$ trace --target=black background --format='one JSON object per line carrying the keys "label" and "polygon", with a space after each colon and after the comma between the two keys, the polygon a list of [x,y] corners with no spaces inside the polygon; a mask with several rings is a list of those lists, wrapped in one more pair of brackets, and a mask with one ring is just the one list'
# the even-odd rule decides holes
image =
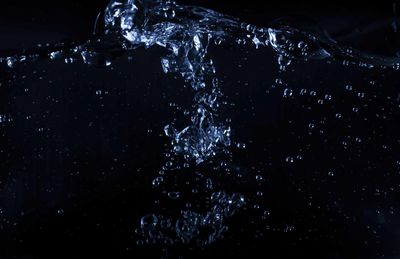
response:
{"label": "black background", "polygon": [[[159,124],[169,122],[161,114],[169,102],[161,98],[158,89],[141,87],[148,84],[157,85],[160,80],[165,80],[172,99],[176,93],[172,91],[177,84],[173,78],[162,78],[158,59],[161,54],[159,50],[153,50],[148,53],[139,52],[138,60],[144,62],[132,66],[134,71],[144,70],[138,78],[132,77],[136,86],[131,90],[122,76],[114,71],[87,83],[75,84],[96,77],[101,70],[80,66],[65,68],[61,72],[46,63],[33,68],[39,71],[45,67],[48,77],[59,78],[58,87],[44,90],[36,79],[29,82],[37,99],[43,100],[42,107],[32,106],[30,100],[21,98],[10,105],[5,100],[11,96],[23,96],[22,89],[2,90],[2,110],[29,111],[38,114],[47,109],[44,99],[48,95],[63,96],[65,106],[55,106],[49,126],[62,133],[63,138],[54,142],[42,139],[29,131],[30,126],[21,121],[15,121],[20,130],[7,129],[4,147],[14,152],[15,157],[7,158],[1,168],[5,170],[17,164],[28,169],[10,177],[9,172],[1,172],[3,182],[13,177],[20,184],[12,190],[18,197],[3,207],[12,208],[9,216],[23,223],[14,229],[1,232],[2,254],[9,256],[16,254],[27,258],[48,257],[89,258],[110,253],[111,259],[123,256],[137,258],[159,256],[160,251],[156,249],[136,249],[132,233],[137,225],[137,216],[151,210],[152,190],[146,184],[151,182],[155,165],[163,164],[157,155],[165,142],[158,131],[148,135],[147,129],[162,129]],[[310,235],[311,242],[297,242],[297,235],[278,233],[252,244],[251,238],[254,233],[251,224],[242,219],[233,223],[233,233],[243,225],[248,228],[248,233],[242,233],[242,246],[232,247],[235,243],[223,242],[211,247],[211,251],[172,251],[172,255],[209,256],[245,256],[251,253],[262,253],[273,258],[308,256],[312,258],[375,258],[388,253],[388,258],[395,258],[400,253],[396,246],[399,221],[393,220],[381,239],[371,238],[361,223],[349,223],[332,213],[332,218],[317,210],[308,209],[293,187],[309,188],[314,197],[326,190],[314,183],[310,183],[314,176],[305,176],[309,183],[303,185],[303,177],[271,165],[272,177],[266,184],[271,194],[280,195],[267,198],[273,209],[297,217],[305,225],[299,227],[303,238],[309,226],[317,227],[316,233]],[[389,28],[395,14],[392,1],[382,1],[372,4],[342,2],[256,1],[182,1],[177,2],[208,7],[258,25],[268,25],[278,18],[286,16],[312,21],[327,30],[336,39],[359,49],[379,54],[396,55],[398,36]],[[38,44],[86,40],[93,31],[94,20],[109,1],[22,1],[2,2],[0,10],[0,52],[32,47]],[[243,111],[236,117],[244,123],[237,126],[248,139],[262,137],[265,132],[283,139],[272,139],[268,144],[274,148],[270,155],[275,159],[296,144],[283,138],[291,132],[285,123],[288,118],[296,119],[289,109],[301,107],[299,103],[278,105],[276,101],[266,104],[260,100],[259,115],[268,117],[273,126],[249,120],[248,125],[257,124],[259,132],[246,131],[246,105],[242,102]],[[322,186],[341,195],[343,190],[344,207],[356,215],[369,212],[360,208],[364,205],[374,207],[374,197],[360,205],[357,196],[353,196],[351,186],[359,182],[358,176],[342,176],[338,181],[340,185],[328,184]],[[106,90],[123,93],[127,96],[125,102],[117,98],[106,103],[107,112],[91,94],[109,77],[119,83],[101,86]],[[221,69],[221,73],[232,76],[230,84],[262,73],[262,68],[272,69],[273,64],[258,62],[259,74],[249,69],[241,72]],[[363,74],[346,72],[336,67],[324,74],[310,73],[319,79],[334,78],[339,74],[361,83]],[[50,154],[54,144],[68,147],[72,156],[57,157]],[[389,185],[390,180],[378,177],[362,181],[360,185],[373,189],[376,182]],[[35,156],[37,147],[43,146],[42,140],[47,146],[44,166]],[[122,162],[114,162],[114,154],[131,170],[136,170],[141,180],[127,174]],[[372,32],[364,34],[354,30],[360,24],[365,27],[376,26]],[[347,169],[357,171],[358,163],[345,160],[347,154],[342,157]],[[220,59],[229,63],[229,51],[220,50]],[[242,90],[245,94],[262,96],[261,90]],[[372,159],[376,154],[365,147],[362,155]],[[95,133],[85,128],[95,118]],[[142,110],[129,109],[129,103],[137,102]],[[386,132],[382,139],[397,137],[396,132]],[[41,191],[46,185],[56,189],[52,194]],[[87,173],[75,178],[68,175],[70,171]],[[127,140],[131,146],[126,153],[120,151]],[[257,156],[247,157],[243,154],[244,161],[257,161]],[[316,145],[312,153],[318,159],[320,146]],[[88,112],[85,107],[88,103],[97,108]],[[25,161],[18,160],[26,154],[34,154]],[[389,74],[387,82],[394,82],[396,76]],[[365,125],[360,121],[355,128],[361,130]],[[279,223],[292,220],[284,218],[274,220]],[[24,191],[23,183],[28,183],[30,191]],[[363,236],[372,243],[365,247]],[[331,198],[321,195],[321,203]],[[104,175],[104,168],[115,167]],[[190,100],[190,96],[183,95],[178,98]],[[309,165],[303,164],[302,170],[307,171]],[[322,161],[317,167],[326,168]],[[61,216],[57,213],[60,208],[64,211]],[[348,224],[352,226],[351,232],[346,229]],[[23,68],[16,73],[27,73]],[[155,102],[159,107],[148,107]],[[5,194],[1,201],[7,203]],[[129,69],[120,71],[130,74]],[[380,77],[379,71],[372,76]],[[263,81],[257,77],[254,82]],[[244,99],[237,97],[237,103]],[[385,168],[382,161],[379,168]],[[334,149],[326,152],[337,153]],[[377,128],[380,122],[374,122]],[[35,172],[33,176],[26,172]],[[271,72],[270,78],[276,76]]]}

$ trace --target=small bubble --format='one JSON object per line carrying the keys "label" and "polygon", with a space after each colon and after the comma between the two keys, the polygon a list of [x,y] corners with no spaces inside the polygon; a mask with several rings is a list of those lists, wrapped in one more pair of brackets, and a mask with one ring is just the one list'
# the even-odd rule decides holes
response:
{"label": "small bubble", "polygon": [[168,161],[166,164],[167,167],[172,167],[173,165],[172,161]]}
{"label": "small bubble", "polygon": [[284,90],[283,97],[288,98],[286,97],[291,97],[293,94],[293,90],[291,88],[287,88]]}
{"label": "small bubble", "polygon": [[282,85],[283,83],[282,79],[278,78],[277,79],[276,77],[275,82],[277,85]]}
{"label": "small bubble", "polygon": [[220,45],[222,42],[222,38],[219,37],[215,39],[214,42],[215,45]]}
{"label": "small bubble", "polygon": [[237,148],[241,149],[245,149],[246,148],[246,144],[244,143],[238,143],[236,144]]}
{"label": "small bubble", "polygon": [[160,176],[156,178],[152,181],[152,185],[155,187],[158,187],[164,180],[164,178]]}
{"label": "small bubble", "polygon": [[74,63],[74,59],[72,58],[65,58],[64,61],[64,63],[69,64],[70,64]]}
{"label": "small bubble", "polygon": [[285,71],[287,66],[289,66],[291,64],[291,60],[281,55],[279,55],[278,60],[279,68],[281,71]]}
{"label": "small bubble", "polygon": [[301,41],[299,41],[297,45],[298,48],[301,49],[305,48],[307,45],[305,42]]}
{"label": "small bubble", "polygon": [[213,187],[213,183],[211,178],[207,178],[206,181],[206,188],[208,189],[212,189]]}
{"label": "small bubble", "polygon": [[294,163],[294,158],[290,156],[288,157],[284,160],[288,163]]}
{"label": "small bubble", "polygon": [[169,192],[168,195],[168,197],[174,200],[178,199],[180,196],[180,192]]}
{"label": "small bubble", "polygon": [[13,68],[15,63],[15,59],[11,57],[9,57],[6,59],[7,65],[8,67]]}
{"label": "small bubble", "polygon": [[145,230],[153,229],[157,224],[158,223],[158,219],[156,215],[152,214],[149,214],[141,218],[140,224],[142,229]]}
{"label": "small bubble", "polygon": [[295,228],[294,226],[286,225],[284,229],[283,228],[283,232],[288,233],[288,232],[292,232]]}
{"label": "small bubble", "polygon": [[59,58],[61,56],[61,52],[59,51],[53,51],[55,52],[51,52],[49,55],[50,59],[54,60],[55,59]]}
{"label": "small bubble", "polygon": [[262,215],[262,219],[264,220],[268,218],[271,214],[272,213],[268,210],[265,210]]}

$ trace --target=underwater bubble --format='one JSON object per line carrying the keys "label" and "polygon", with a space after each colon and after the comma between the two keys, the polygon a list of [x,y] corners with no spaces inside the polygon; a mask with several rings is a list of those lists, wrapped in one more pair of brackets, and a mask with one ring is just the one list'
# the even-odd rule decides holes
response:
{"label": "underwater bubble", "polygon": [[174,200],[178,199],[180,196],[180,192],[169,192],[168,195],[168,197]]}
{"label": "underwater bubble", "polygon": [[291,88],[287,88],[284,90],[283,97],[287,97],[285,98],[290,97],[293,95],[293,90]]}
{"label": "underwater bubble", "polygon": [[288,163],[294,163],[294,158],[290,156],[289,156],[287,157],[286,157],[285,161]]}
{"label": "underwater bubble", "polygon": [[352,91],[353,88],[352,85],[347,85],[345,86],[346,90],[351,91]]}
{"label": "underwater bubble", "polygon": [[152,185],[155,187],[158,187],[164,180],[164,178],[160,176],[158,177],[157,177],[152,181]]}
{"label": "underwater bubble", "polygon": [[13,68],[15,64],[16,60],[16,59],[12,57],[8,57],[6,60],[7,65],[9,68]]}
{"label": "underwater bubble", "polygon": [[141,218],[140,223],[142,229],[144,230],[148,230],[152,229],[157,226],[158,220],[158,219],[156,215],[152,214],[149,214]]}
{"label": "underwater bubble", "polygon": [[211,178],[207,178],[206,181],[206,188],[209,189],[213,189],[213,182]]}

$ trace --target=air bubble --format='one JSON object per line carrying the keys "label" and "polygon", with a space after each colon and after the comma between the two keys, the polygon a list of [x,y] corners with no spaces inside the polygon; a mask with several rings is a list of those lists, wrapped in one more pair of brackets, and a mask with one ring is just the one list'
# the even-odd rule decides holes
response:
{"label": "air bubble", "polygon": [[149,230],[155,228],[158,222],[158,219],[156,215],[152,214],[145,215],[147,216],[142,217],[140,221],[141,227],[144,230]]}
{"label": "air bubble", "polygon": [[286,162],[292,164],[290,163],[294,163],[294,158],[290,156],[285,159]]}
{"label": "air bubble", "polygon": [[174,200],[178,199],[180,196],[180,192],[169,192],[168,195],[168,197]]}
{"label": "air bubble", "polygon": [[287,88],[284,90],[283,97],[287,98],[292,96],[293,94],[293,90],[291,88]]}

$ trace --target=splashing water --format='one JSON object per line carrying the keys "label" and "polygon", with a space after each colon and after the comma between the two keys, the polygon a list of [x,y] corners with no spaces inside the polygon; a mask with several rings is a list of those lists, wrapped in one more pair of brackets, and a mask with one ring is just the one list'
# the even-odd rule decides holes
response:
{"label": "splashing water", "polygon": [[213,38],[222,37],[225,33],[223,28],[233,22],[228,20],[219,28],[213,28],[217,20],[221,20],[223,16],[219,14],[198,8],[191,8],[192,10],[179,6],[173,1],[128,1],[124,2],[112,1],[108,6],[105,12],[105,20],[106,34],[115,33],[120,34],[134,46],[143,45],[147,48],[156,45],[161,46],[169,50],[170,54],[160,59],[164,73],[176,73],[181,75],[185,82],[192,87],[197,94],[194,100],[191,124],[181,130],[175,129],[173,125],[165,125],[165,134],[173,139],[172,143],[174,152],[182,155],[189,160],[193,160],[198,164],[215,155],[219,149],[230,146],[230,127],[214,120],[214,115],[219,107],[218,99],[220,95],[218,81],[215,75],[216,70],[212,60],[207,55],[209,43]]}
{"label": "splashing water", "polygon": [[[217,74],[218,69],[207,51],[212,44],[218,45],[225,42],[251,46],[255,48],[270,47],[275,51],[280,70],[284,71],[296,60],[342,60],[362,67],[371,68],[377,67],[398,69],[400,62],[399,58],[368,55],[350,48],[345,48],[328,39],[322,39],[310,33],[288,26],[261,28],[250,24],[242,23],[237,19],[204,8],[189,6],[182,6],[170,0],[128,0],[124,1],[110,1],[104,13],[104,31],[85,43],[67,47],[62,45],[28,51],[23,54],[13,55],[0,58],[0,62],[11,69],[21,63],[41,58],[60,59],[68,63],[79,61],[89,65],[97,65],[110,66],[120,52],[137,49],[141,47],[148,48],[158,46],[167,51],[166,55],[160,58],[160,65],[163,72],[180,76],[186,87],[190,87],[193,92],[192,109],[186,113],[189,117],[185,127],[177,128],[173,122],[164,126],[164,134],[171,139],[169,151],[177,157],[184,157],[184,163],[194,163],[193,167],[200,166],[232,148],[231,126],[221,110],[224,104],[221,100],[224,96],[221,90],[221,81]],[[149,243],[153,243],[170,245],[176,242],[189,243],[193,241],[200,246],[211,244],[221,238],[227,229],[225,219],[230,218],[246,205],[245,198],[241,193],[228,194],[223,191],[214,191],[210,195],[209,210],[204,213],[184,209],[176,219],[151,213],[141,219],[138,233]],[[283,97],[290,99],[295,94],[291,88],[284,88]],[[153,180],[153,186],[158,186],[165,180],[160,176]],[[168,195],[175,200],[180,198],[180,193],[174,192]],[[293,164],[296,159],[290,156],[285,159],[288,164]],[[8,116],[1,115],[0,123],[9,120]],[[310,131],[315,128],[315,124],[309,125]],[[326,97],[324,101],[329,101],[331,97]],[[324,100],[318,102],[323,105]],[[333,177],[333,173],[328,174]]]}

